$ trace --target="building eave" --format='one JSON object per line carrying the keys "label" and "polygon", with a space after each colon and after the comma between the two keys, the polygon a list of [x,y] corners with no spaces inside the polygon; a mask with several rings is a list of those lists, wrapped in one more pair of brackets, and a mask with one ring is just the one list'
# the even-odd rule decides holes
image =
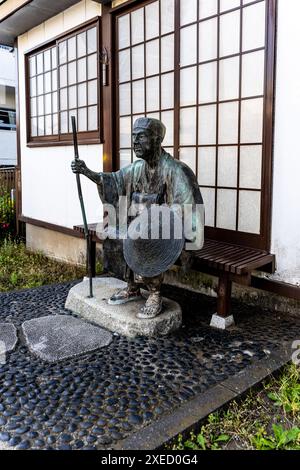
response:
{"label": "building eave", "polygon": [[43,22],[79,2],[81,0],[29,0],[0,20],[0,44],[4,44],[13,47],[15,38],[29,30],[37,26]]}

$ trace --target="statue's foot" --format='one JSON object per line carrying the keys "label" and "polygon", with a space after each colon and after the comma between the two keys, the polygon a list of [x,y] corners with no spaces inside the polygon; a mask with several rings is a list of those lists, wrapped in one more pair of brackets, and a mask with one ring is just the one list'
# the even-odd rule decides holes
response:
{"label": "statue's foot", "polygon": [[124,304],[128,302],[141,299],[140,289],[133,290],[128,288],[126,288],[120,290],[113,294],[109,300],[108,299],[108,304],[113,305],[117,305]]}
{"label": "statue's foot", "polygon": [[154,293],[150,294],[145,304],[137,315],[137,318],[142,319],[150,319],[155,317],[159,315],[162,311],[163,306],[162,302],[162,298],[160,294]]}

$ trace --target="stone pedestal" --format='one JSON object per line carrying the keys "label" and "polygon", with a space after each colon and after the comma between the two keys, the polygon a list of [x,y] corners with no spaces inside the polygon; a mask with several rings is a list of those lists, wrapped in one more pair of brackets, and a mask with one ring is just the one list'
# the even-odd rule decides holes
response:
{"label": "stone pedestal", "polygon": [[87,279],[70,289],[66,302],[65,307],[82,317],[111,331],[130,337],[142,336],[153,337],[164,336],[178,329],[182,323],[182,313],[179,304],[167,298],[163,298],[163,303],[164,309],[162,313],[153,319],[141,319],[135,318],[138,312],[145,302],[145,299],[133,301],[120,305],[109,305],[108,300],[116,290],[126,287],[126,282],[113,278],[107,277],[93,278],[93,288],[94,298],[88,298],[89,290],[89,284]]}

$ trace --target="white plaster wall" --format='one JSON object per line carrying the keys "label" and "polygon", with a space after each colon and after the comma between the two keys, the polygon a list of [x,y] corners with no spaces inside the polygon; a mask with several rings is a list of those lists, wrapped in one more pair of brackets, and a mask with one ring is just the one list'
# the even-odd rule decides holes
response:
{"label": "white plaster wall", "polygon": [[0,130],[0,165],[12,165],[12,166],[17,164],[16,147],[16,131],[6,130]]}
{"label": "white plaster wall", "polygon": [[278,22],[277,55],[276,98],[275,117],[274,164],[272,231],[272,252],[276,254],[277,262],[277,271],[274,276],[289,283],[300,284],[300,146],[299,142],[300,116],[300,64],[299,57],[300,35],[299,21],[300,13],[300,0],[278,0]]}
{"label": "white plaster wall", "polygon": [[[101,14],[101,5],[91,0],[83,0],[77,4],[29,31],[18,38],[19,56],[20,115],[21,160],[22,174],[22,211],[24,216],[71,228],[76,224],[82,224],[82,217],[77,192],[76,179],[70,168],[70,164],[73,158],[73,146],[67,146],[28,148],[26,142],[26,116],[24,54],[29,50],[65,31],[77,26],[94,17]],[[88,222],[92,223],[102,220],[102,208],[95,184],[85,178],[81,177]],[[85,145],[79,147],[80,158],[84,159],[89,167],[95,171],[103,171],[102,145]]]}

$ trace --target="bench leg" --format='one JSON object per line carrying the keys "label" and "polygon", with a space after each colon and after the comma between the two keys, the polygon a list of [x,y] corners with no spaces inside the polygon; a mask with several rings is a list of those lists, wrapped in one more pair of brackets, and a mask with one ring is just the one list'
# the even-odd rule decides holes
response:
{"label": "bench leg", "polygon": [[213,315],[211,321],[210,326],[220,329],[225,329],[234,324],[234,319],[230,312],[231,302],[232,281],[230,280],[228,274],[222,273],[219,278],[218,289],[217,313]]}

